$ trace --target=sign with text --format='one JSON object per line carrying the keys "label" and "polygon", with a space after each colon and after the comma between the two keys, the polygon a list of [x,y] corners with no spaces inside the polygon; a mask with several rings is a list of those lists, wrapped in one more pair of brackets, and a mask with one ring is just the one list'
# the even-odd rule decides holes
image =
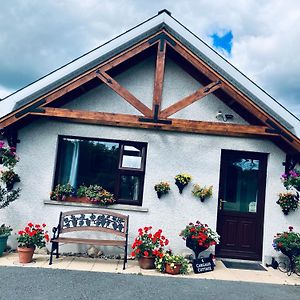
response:
{"label": "sign with text", "polygon": [[209,272],[214,270],[214,263],[211,257],[205,258],[204,257],[197,259],[193,260],[193,269],[195,274],[200,273]]}

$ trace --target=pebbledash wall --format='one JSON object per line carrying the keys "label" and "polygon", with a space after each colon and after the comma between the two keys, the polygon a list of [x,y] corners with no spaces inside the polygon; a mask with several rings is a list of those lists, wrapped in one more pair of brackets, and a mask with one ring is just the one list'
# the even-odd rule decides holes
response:
{"label": "pebbledash wall", "polygon": [[[156,229],[161,228],[170,242],[170,248],[179,253],[189,252],[179,234],[186,224],[199,220],[210,225],[214,229],[216,228],[219,178],[221,151],[223,149],[268,153],[267,179],[264,224],[263,253],[263,260],[268,262],[271,256],[277,255],[272,248],[272,240],[275,233],[286,229],[290,224],[300,231],[300,219],[296,211],[285,217],[276,203],[278,193],[284,190],[280,178],[284,170],[282,163],[285,159],[285,153],[270,141],[261,139],[232,137],[138,129],[69,123],[44,119],[40,119],[19,130],[19,138],[21,142],[17,147],[17,152],[20,157],[20,161],[17,166],[17,171],[21,178],[21,197],[2,212],[1,221],[11,225],[16,231],[22,228],[29,221],[36,223],[46,222],[48,230],[57,225],[59,212],[74,209],[75,207],[60,205],[52,205],[47,202],[52,186],[55,169],[58,135],[67,135],[146,142],[148,144],[143,199],[143,206],[137,207],[115,205],[119,212],[130,215],[129,238],[131,243],[136,235],[138,228],[142,226],[151,225]],[[138,114],[134,109],[105,86],[101,86],[72,101],[66,107],[79,109]],[[151,58],[119,76],[118,81],[146,103],[152,99],[154,68]],[[168,105],[200,88],[198,84],[171,61],[167,61],[166,76],[164,87],[164,106]],[[233,114],[235,123],[248,124],[211,94],[205,99],[178,113],[176,117],[215,121],[216,112],[220,110]],[[192,186],[195,182],[204,185],[213,185],[213,196],[203,203],[191,194]],[[174,176],[181,172],[190,173],[194,178],[180,195],[174,181]],[[158,200],[153,187],[159,180],[168,180],[171,184],[171,192]],[[68,245],[62,246],[61,251],[84,251],[85,246]],[[10,246],[17,247],[15,236],[9,238]],[[112,249],[101,249],[105,252]]]}

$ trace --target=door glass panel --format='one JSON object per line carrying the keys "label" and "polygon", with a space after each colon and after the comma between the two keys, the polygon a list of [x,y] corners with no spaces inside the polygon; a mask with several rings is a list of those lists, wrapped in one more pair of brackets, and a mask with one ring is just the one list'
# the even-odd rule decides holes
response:
{"label": "door glass panel", "polygon": [[226,168],[224,182],[224,189],[223,210],[228,211],[243,212],[256,213],[257,209],[258,180],[258,176],[260,164],[259,160],[252,159],[240,158],[228,157],[226,164]]}

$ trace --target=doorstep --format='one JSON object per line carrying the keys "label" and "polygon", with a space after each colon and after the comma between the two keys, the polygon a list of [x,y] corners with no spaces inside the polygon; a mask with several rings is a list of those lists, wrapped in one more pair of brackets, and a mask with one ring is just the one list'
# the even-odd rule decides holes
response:
{"label": "doorstep", "polygon": [[[41,254],[34,254],[34,259],[32,263],[26,264],[22,264],[18,263],[18,253],[4,253],[2,257],[0,257],[0,266],[14,266],[30,268],[30,267],[37,268],[59,269],[85,271],[96,272],[122,273],[127,274],[133,274],[149,276],[165,276],[174,277],[173,275],[163,274],[155,270],[145,270],[140,268],[136,260],[128,260],[125,271],[123,268],[123,261],[115,259],[88,258],[84,257],[66,256],[62,256],[58,259],[54,258],[53,263],[50,267],[49,262],[49,255]],[[195,274],[192,272],[187,275],[176,275],[176,278],[205,279],[217,280],[238,281],[277,284],[300,285],[300,277],[295,274],[288,276],[281,272],[270,267],[266,272],[262,271],[227,269],[221,261],[217,259],[215,269],[214,271],[200,274]]]}

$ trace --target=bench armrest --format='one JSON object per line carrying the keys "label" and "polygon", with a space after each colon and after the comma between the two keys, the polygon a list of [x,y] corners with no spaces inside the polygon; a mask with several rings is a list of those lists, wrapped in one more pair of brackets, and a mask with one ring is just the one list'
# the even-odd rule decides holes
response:
{"label": "bench armrest", "polygon": [[53,235],[53,239],[54,239],[58,238],[59,234],[59,226],[55,227],[52,228]]}

